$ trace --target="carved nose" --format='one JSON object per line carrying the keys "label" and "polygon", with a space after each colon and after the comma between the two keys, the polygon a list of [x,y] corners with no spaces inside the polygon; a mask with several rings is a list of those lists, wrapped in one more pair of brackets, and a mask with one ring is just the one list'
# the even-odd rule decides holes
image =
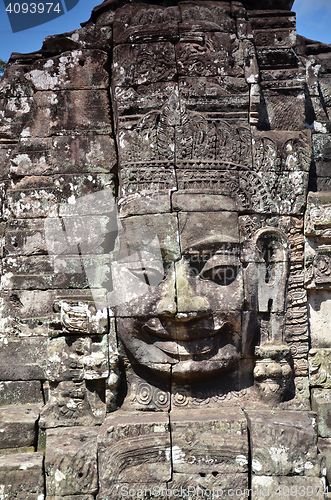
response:
{"label": "carved nose", "polygon": [[157,306],[157,312],[159,316],[175,316],[177,311],[176,300],[176,285],[174,277],[169,281],[168,291],[162,300],[160,300]]}
{"label": "carved nose", "polygon": [[188,321],[194,317],[203,316],[208,314],[212,311],[207,298],[197,295],[193,288],[188,275],[188,265],[183,259],[175,264],[176,273],[174,282],[170,284],[168,293],[159,303],[157,309],[159,315],[174,316],[182,321]]}
{"label": "carved nose", "polygon": [[188,320],[195,316],[199,316],[209,314],[211,310],[210,305],[207,299],[197,294],[194,290],[188,276],[188,264],[183,259],[176,263],[176,280],[177,302],[177,317],[183,320],[187,319]]}

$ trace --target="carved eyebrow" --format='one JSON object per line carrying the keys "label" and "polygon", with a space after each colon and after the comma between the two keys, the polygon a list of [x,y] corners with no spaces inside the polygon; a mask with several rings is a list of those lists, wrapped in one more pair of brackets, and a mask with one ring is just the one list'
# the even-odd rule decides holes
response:
{"label": "carved eyebrow", "polygon": [[221,241],[212,236],[207,238],[196,242],[192,245],[182,248],[182,254],[188,254],[209,252],[213,254],[220,254],[225,255],[232,254],[236,254],[239,256],[241,251],[240,246],[238,241]]}
{"label": "carved eyebrow", "polygon": [[239,256],[233,255],[216,254],[208,260],[204,266],[202,270],[202,272],[207,271],[215,267],[228,266],[234,266],[238,267],[240,265],[240,261]]}

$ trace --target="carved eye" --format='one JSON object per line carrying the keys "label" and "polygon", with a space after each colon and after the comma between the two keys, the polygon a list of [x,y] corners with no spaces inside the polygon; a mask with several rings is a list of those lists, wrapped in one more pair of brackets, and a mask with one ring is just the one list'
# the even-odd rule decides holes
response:
{"label": "carved eye", "polygon": [[210,280],[214,282],[219,285],[225,286],[229,285],[236,279],[238,272],[238,267],[231,265],[220,265],[218,266],[210,267],[206,269],[205,268],[200,272],[200,277],[205,280]]}
{"label": "carved eye", "polygon": [[131,273],[141,281],[146,284],[153,287],[157,286],[164,278],[164,273],[160,272],[160,270],[150,267],[142,267],[138,268],[128,268]]}

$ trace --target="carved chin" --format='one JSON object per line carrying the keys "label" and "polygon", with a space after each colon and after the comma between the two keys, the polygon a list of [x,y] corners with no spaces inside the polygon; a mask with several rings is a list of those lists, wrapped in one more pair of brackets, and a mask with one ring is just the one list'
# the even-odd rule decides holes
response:
{"label": "carved chin", "polygon": [[209,378],[228,371],[229,370],[234,370],[240,358],[240,354],[235,350],[234,346],[228,346],[224,348],[223,352],[219,352],[217,357],[198,361],[199,360],[183,360],[172,366],[172,380],[174,383],[179,382],[183,383],[187,380],[198,380]]}

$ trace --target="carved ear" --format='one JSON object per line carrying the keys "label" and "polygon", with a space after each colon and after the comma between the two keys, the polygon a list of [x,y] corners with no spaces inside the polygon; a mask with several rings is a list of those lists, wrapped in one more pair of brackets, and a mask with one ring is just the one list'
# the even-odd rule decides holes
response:
{"label": "carved ear", "polygon": [[257,280],[258,284],[257,289],[257,312],[282,313],[285,309],[285,295],[288,272],[288,264],[289,258],[287,237],[279,229],[270,228],[264,228],[257,232],[255,240],[257,271]]}

